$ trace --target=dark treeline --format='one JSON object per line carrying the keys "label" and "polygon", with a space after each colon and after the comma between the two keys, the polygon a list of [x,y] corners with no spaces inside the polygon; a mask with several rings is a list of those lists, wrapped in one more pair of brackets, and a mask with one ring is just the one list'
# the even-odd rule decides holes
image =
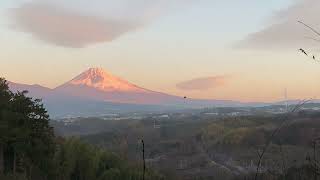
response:
{"label": "dark treeline", "polygon": [[[140,167],[136,164],[130,165],[119,157],[112,153],[84,143],[74,138],[67,139],[55,137],[53,129],[49,124],[49,117],[46,110],[40,100],[33,99],[26,96],[26,92],[22,92],[14,93],[10,91],[7,83],[4,79],[0,79],[0,180],[7,180],[19,179],[24,180],[116,180],[129,179],[136,180],[143,179],[143,173]],[[162,179],[161,177],[152,172],[146,171],[145,179],[151,180]]]}

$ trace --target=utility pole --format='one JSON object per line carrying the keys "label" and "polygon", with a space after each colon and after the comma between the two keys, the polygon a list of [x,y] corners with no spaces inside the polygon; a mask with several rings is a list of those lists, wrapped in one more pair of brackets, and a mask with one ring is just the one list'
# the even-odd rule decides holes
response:
{"label": "utility pole", "polygon": [[141,141],[142,143],[142,149],[143,163],[143,180],[145,180],[145,173],[146,169],[145,156],[145,146],[143,138]]}
{"label": "utility pole", "polygon": [[313,143],[314,157],[314,180],[317,180],[318,179],[317,176],[318,171],[317,164],[316,147],[317,149],[317,141],[316,139]]}
{"label": "utility pole", "polygon": [[162,127],[161,126],[160,124],[157,124],[157,120],[155,118],[154,121],[154,129],[158,129]]}
{"label": "utility pole", "polygon": [[285,108],[286,114],[288,111],[288,99],[287,88],[285,88],[284,93],[285,106],[286,110]]}

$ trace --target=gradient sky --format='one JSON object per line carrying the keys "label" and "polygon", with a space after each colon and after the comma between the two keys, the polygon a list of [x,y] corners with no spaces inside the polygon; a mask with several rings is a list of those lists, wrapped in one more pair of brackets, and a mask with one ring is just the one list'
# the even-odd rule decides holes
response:
{"label": "gradient sky", "polygon": [[320,27],[319,12],[320,3],[315,0],[270,0],[266,1],[250,0],[122,0],[115,1],[108,0],[0,0],[0,75],[15,83],[38,84],[53,88],[69,80],[89,67],[101,67],[114,74],[140,86],[153,90],[196,98],[227,99],[246,101],[269,101],[282,100],[284,89],[288,88],[288,95],[290,99],[320,97],[320,65],[297,51],[301,46],[316,55],[320,55],[317,43],[304,37],[315,36],[296,22],[302,20],[316,28]]}

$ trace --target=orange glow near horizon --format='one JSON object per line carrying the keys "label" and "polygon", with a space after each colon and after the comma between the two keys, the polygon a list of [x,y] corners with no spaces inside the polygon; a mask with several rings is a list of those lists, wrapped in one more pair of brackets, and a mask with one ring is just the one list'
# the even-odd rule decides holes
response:
{"label": "orange glow near horizon", "polygon": [[[197,4],[193,4],[184,11],[166,14],[170,8],[163,6],[164,10],[151,6],[151,11],[141,3],[141,11],[131,9],[134,16],[127,17],[127,14],[115,15],[106,14],[98,17],[86,13],[87,7],[73,7],[80,8],[78,12],[69,12],[68,8],[57,11],[52,11],[52,7],[39,5],[35,2],[25,6],[19,3],[13,3],[16,8],[11,14],[17,15],[12,19],[6,12],[11,8],[0,9],[1,18],[0,31],[0,63],[0,75],[13,82],[29,84],[39,84],[46,87],[54,88],[70,80],[90,67],[102,67],[109,72],[143,88],[175,95],[203,99],[222,99],[242,101],[260,101],[267,102],[283,100],[283,90],[288,89],[288,99],[306,99],[320,97],[320,64],[302,54],[298,50],[299,46],[309,47],[310,42],[304,38],[290,39],[296,37],[294,33],[310,33],[296,24],[290,24],[292,18],[290,13],[286,15],[289,24],[271,24],[262,26],[261,22],[273,16],[274,10],[282,10],[287,13],[293,3],[281,4],[262,2],[256,3],[257,8],[264,10],[269,7],[268,12],[255,11],[258,17],[251,19],[252,14],[240,13],[246,11],[246,7],[235,9],[235,14],[224,14],[229,11],[212,11],[212,8],[220,7],[224,10],[229,8],[229,3],[216,4],[210,1]],[[229,19],[239,18],[249,20],[235,30],[233,23],[225,23]],[[90,31],[95,33],[91,36],[83,32],[74,33],[75,27],[85,27],[91,25]],[[134,22],[133,26],[116,21],[122,18],[129,20],[136,18],[141,21]],[[219,26],[212,23],[212,18],[226,17]],[[74,20],[75,25],[53,30],[60,23],[67,25]],[[279,44],[284,47],[272,48],[274,43],[278,46],[279,39],[271,38],[286,35]],[[245,38],[246,47],[234,47]],[[319,54],[316,46],[308,49],[315,54]],[[96,3],[116,3],[109,1],[97,1]],[[289,28],[296,28],[297,31],[285,31]],[[120,3],[118,8],[132,8],[127,6],[122,7]],[[107,17],[115,19],[104,22]],[[277,28],[277,32],[272,32],[272,27]],[[313,11],[306,16],[316,15]],[[63,22],[59,22],[62,17],[66,17]],[[86,34],[84,39],[77,38]],[[244,3],[234,2],[240,6]],[[64,6],[72,7],[71,3]],[[39,8],[43,11],[33,11]],[[97,9],[91,9],[93,14]],[[115,36],[109,37],[110,33]],[[105,31],[99,28],[103,27]]]}

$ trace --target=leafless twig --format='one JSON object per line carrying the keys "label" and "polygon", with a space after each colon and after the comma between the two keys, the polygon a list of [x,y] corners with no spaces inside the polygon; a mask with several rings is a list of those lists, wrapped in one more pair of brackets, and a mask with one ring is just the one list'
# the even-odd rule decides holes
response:
{"label": "leafless twig", "polygon": [[299,21],[297,22],[303,25],[319,36],[320,36],[320,32],[319,32],[310,26],[305,23],[301,21]]}

